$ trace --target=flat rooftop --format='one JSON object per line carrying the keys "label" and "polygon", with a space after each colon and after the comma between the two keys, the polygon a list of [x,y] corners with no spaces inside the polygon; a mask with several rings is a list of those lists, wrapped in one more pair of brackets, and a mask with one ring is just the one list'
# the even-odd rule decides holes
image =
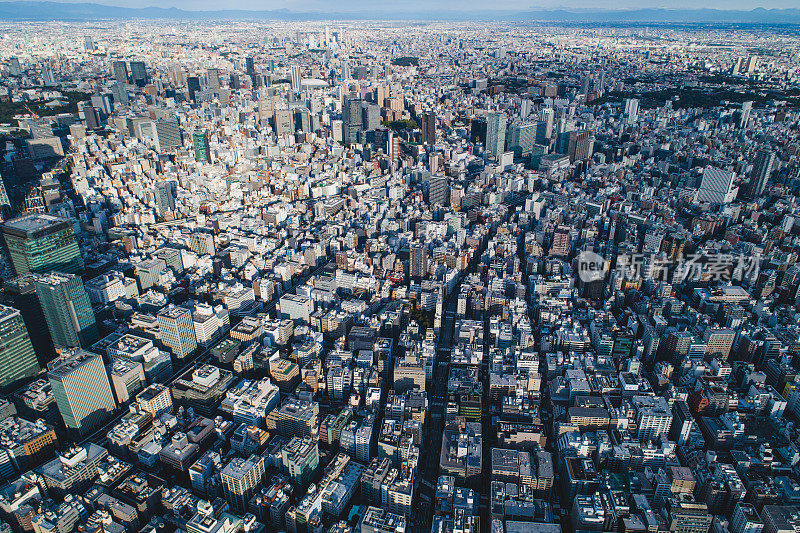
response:
{"label": "flat rooftop", "polygon": [[68,220],[46,214],[30,214],[6,222],[1,226],[4,233],[26,238],[34,238],[44,234],[50,231],[55,231],[64,228],[69,228]]}

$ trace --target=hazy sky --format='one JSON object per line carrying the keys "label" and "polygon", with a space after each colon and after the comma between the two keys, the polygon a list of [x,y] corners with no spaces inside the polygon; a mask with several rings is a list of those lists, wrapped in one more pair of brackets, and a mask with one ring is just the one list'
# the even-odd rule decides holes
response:
{"label": "hazy sky", "polygon": [[330,12],[359,11],[442,10],[512,10],[565,8],[566,9],[627,9],[650,8],[686,9],[706,8],[725,9],[752,9],[757,7],[772,8],[800,8],[800,0],[705,0],[701,2],[694,0],[673,0],[668,2],[663,0],[543,0],[390,0],[227,0],[223,2],[216,0],[74,0],[129,7],[142,7],[146,6],[173,7],[190,10],[240,9],[255,10],[267,10],[284,8],[294,11],[315,11]]}

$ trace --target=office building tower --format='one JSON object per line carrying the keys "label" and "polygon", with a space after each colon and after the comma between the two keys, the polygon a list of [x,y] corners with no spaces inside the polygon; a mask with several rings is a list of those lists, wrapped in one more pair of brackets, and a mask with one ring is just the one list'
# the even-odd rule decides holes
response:
{"label": "office building tower", "polygon": [[42,82],[44,86],[51,87],[56,85],[55,76],[52,69],[48,65],[43,65],[41,68]]}
{"label": "office building tower", "polygon": [[129,80],[128,71],[127,65],[125,61],[114,61],[112,64],[113,74],[116,81],[120,84],[127,84]]}
{"label": "office building tower", "polygon": [[255,74],[254,62],[254,58],[252,57],[246,57],[245,60],[246,74],[251,75]]}
{"label": "office building tower", "polygon": [[485,119],[481,118],[476,118],[471,121],[470,126],[470,142],[474,144],[482,144],[485,146],[486,142],[487,130],[487,123]]}
{"label": "office building tower", "polygon": [[5,281],[3,288],[4,293],[8,296],[11,307],[19,310],[23,318],[39,363],[40,367],[44,368],[55,355],[53,344],[34,283],[34,274]]}
{"label": "office building tower", "polygon": [[307,108],[297,107],[294,111],[294,123],[295,121],[294,130],[297,132],[305,132],[307,133],[312,131],[312,125],[311,123],[312,119],[311,114]]}
{"label": "office building tower", "polygon": [[5,222],[1,227],[6,249],[16,275],[21,276],[32,272],[43,273],[54,271],[69,273],[78,273],[84,270],[84,261],[77,243],[72,226],[67,220],[45,214],[30,214]]}
{"label": "office building tower", "polygon": [[800,518],[795,505],[764,505],[760,515],[763,522],[763,533],[791,533],[800,529]]}
{"label": "office building tower", "polygon": [[9,74],[12,76],[22,76],[22,70],[21,65],[17,57],[13,57],[9,59]]}
{"label": "office building tower", "polygon": [[445,176],[433,176],[429,182],[429,203],[432,205],[439,205],[443,206],[447,204],[448,200],[449,192],[448,178]]}
{"label": "office building tower", "polygon": [[144,62],[138,61],[130,61],[130,72],[131,78],[133,83],[139,87],[143,87],[147,84],[148,78],[146,67]]}
{"label": "office building tower", "polygon": [[514,123],[508,129],[508,138],[507,146],[508,150],[513,152],[515,158],[521,158],[530,155],[533,147],[536,141],[536,125],[532,123]]}
{"label": "office building tower", "polygon": [[247,509],[247,504],[264,481],[265,465],[264,457],[257,455],[252,455],[246,460],[236,456],[221,470],[221,477],[225,499],[236,511],[243,511]]}
{"label": "office building tower", "polygon": [[489,155],[496,159],[501,156],[505,149],[506,126],[507,120],[505,113],[491,113],[487,119],[486,150]]}
{"label": "office building tower", "polygon": [[109,373],[112,386],[116,399],[119,404],[123,404],[127,402],[138,393],[143,390],[147,382],[142,363],[127,359],[115,359],[109,367]]}
{"label": "office building tower", "polygon": [[374,104],[364,104],[362,108],[362,129],[365,131],[373,131],[380,127],[380,108]]}
{"label": "office building tower", "polygon": [[297,93],[301,92],[302,88],[302,84],[301,69],[299,65],[293,65],[291,68],[291,87],[293,92]]}
{"label": "office building tower", "polygon": [[100,128],[102,124],[100,115],[98,110],[92,105],[84,104],[81,109],[82,114],[84,119],[84,123],[88,131],[89,130],[96,130]]}
{"label": "office building tower", "polygon": [[13,308],[0,305],[0,370],[0,387],[4,387],[21,379],[36,375],[40,369],[24,320],[19,310]]}
{"label": "office building tower", "polygon": [[5,220],[11,215],[12,209],[10,201],[5,184],[4,180],[0,176],[0,221]]}
{"label": "office building tower", "polygon": [[93,41],[92,37],[87,35],[88,36],[84,36],[84,50],[87,52],[91,52],[95,50],[95,45]]}
{"label": "office building tower", "polygon": [[304,489],[312,482],[319,463],[319,459],[318,440],[309,438],[294,437],[290,442],[283,447],[281,451],[283,472],[291,478],[295,486]]}
{"label": "office building tower", "polygon": [[696,197],[697,203],[726,204],[732,202],[736,197],[738,193],[738,188],[734,186],[734,182],[735,174],[709,165],[704,168],[701,184]]}
{"label": "office building tower", "polygon": [[589,158],[591,150],[591,142],[589,138],[589,133],[587,130],[569,131],[569,143],[567,153],[570,159],[570,162],[581,161]]}
{"label": "office building tower", "polygon": [[221,83],[220,70],[216,68],[208,68],[206,78],[208,88],[214,91],[218,91],[221,87]]}
{"label": "office building tower", "polygon": [[633,402],[637,415],[638,438],[641,443],[648,443],[656,440],[662,435],[668,434],[672,421],[672,413],[666,400],[662,397],[650,396],[637,396],[633,396]]}
{"label": "office building tower", "polygon": [[307,324],[311,324],[311,315],[314,311],[314,301],[310,298],[306,296],[295,294],[286,294],[279,299],[279,316],[283,319],[293,320],[296,325]]}
{"label": "office building tower", "polygon": [[421,127],[423,135],[423,143],[428,146],[433,146],[436,142],[436,115],[434,111],[427,111],[422,114],[421,121]]}
{"label": "office building tower", "polygon": [[315,402],[301,400],[299,399],[289,398],[279,407],[273,410],[268,414],[267,429],[273,428],[279,434],[291,439],[296,436],[314,438],[318,434],[319,420],[319,404]]}
{"label": "office building tower", "polygon": [[211,161],[211,155],[208,136],[207,132],[194,132],[192,135],[193,146],[195,155],[195,160],[199,162],[202,161],[210,163]]}
{"label": "office building tower", "polygon": [[157,214],[163,218],[168,213],[174,211],[176,206],[175,201],[175,186],[174,182],[166,181],[162,180],[155,183],[155,205]]}
{"label": "office building tower", "polygon": [[555,120],[555,110],[551,107],[546,107],[540,113],[540,124],[542,127],[542,136],[541,141],[538,137],[538,129],[537,132],[537,144],[548,144],[548,141],[552,138]]}
{"label": "office building tower", "polygon": [[624,112],[623,112],[625,124],[632,124],[636,122],[638,116],[639,106],[639,100],[634,98],[629,98],[625,100]]}
{"label": "office building tower", "polygon": [[35,288],[54,344],[60,347],[87,347],[97,341],[99,337],[94,313],[80,276],[54,272],[46,275],[37,275],[34,279]]}
{"label": "office building tower", "polygon": [[274,110],[274,123],[276,135],[280,137],[286,135],[293,133],[293,116],[292,111],[286,109]]}
{"label": "office building tower", "polygon": [[67,352],[57,359],[51,362],[48,377],[58,408],[67,429],[76,431],[83,436],[100,425],[115,411],[116,407],[106,369],[103,362],[102,356],[81,350],[75,349]]}
{"label": "office building tower", "polygon": [[776,154],[772,151],[760,150],[756,156],[750,176],[750,195],[755,198],[763,194],[767,183],[775,167],[777,160]]}
{"label": "office building tower", "polygon": [[90,100],[93,107],[98,110],[99,113],[101,113],[102,117],[108,117],[112,112],[112,102],[110,96],[107,94],[93,94]]}
{"label": "office building tower", "polygon": [[567,257],[571,249],[572,238],[571,237],[571,229],[569,226],[561,225],[554,229],[551,247],[549,253],[550,256],[559,257]]}
{"label": "office building tower", "polygon": [[187,86],[188,90],[189,100],[193,102],[196,102],[197,93],[201,90],[200,81],[198,77],[194,76],[187,77]]}
{"label": "office building tower", "polygon": [[[37,468],[35,472],[41,476],[41,481],[50,496],[62,499],[68,494],[72,496],[74,502],[78,499],[74,496],[87,490],[100,473],[110,473],[104,468],[111,464],[107,461],[108,451],[104,448],[91,443],[83,445],[70,446],[50,461]],[[69,511],[65,513],[62,506],[58,511],[59,527],[46,528],[54,531],[73,531],[73,527],[69,525],[69,520],[77,522],[81,514],[75,507],[68,506]]]}
{"label": "office building tower", "polygon": [[194,231],[189,238],[189,246],[192,251],[199,255],[213,255],[215,252],[214,234],[209,233]]}
{"label": "office building tower", "polygon": [[119,82],[112,85],[111,89],[113,98],[114,98],[115,105],[126,106],[129,102],[129,95],[125,84]]}
{"label": "office building tower", "polygon": [[162,119],[155,122],[156,130],[157,149],[161,151],[171,151],[182,146],[182,142],[179,124],[176,116]]}
{"label": "office building tower", "polygon": [[421,244],[415,243],[411,245],[409,261],[410,276],[417,278],[424,277],[427,271],[428,254],[427,247]]}
{"label": "office building tower", "polygon": [[357,142],[358,134],[362,128],[362,100],[353,96],[346,96],[344,102],[342,114],[343,126],[343,139],[346,146]]}
{"label": "office building tower", "polygon": [[749,121],[751,111],[753,102],[751,101],[746,101],[741,104],[741,108],[739,114],[739,121],[738,125],[740,129],[746,128]]}
{"label": "office building tower", "polygon": [[530,113],[531,109],[531,100],[527,98],[523,98],[520,103],[519,112],[521,117],[524,119],[528,117]]}
{"label": "office building tower", "polygon": [[174,356],[180,360],[192,354],[196,351],[197,347],[196,337],[194,329],[191,311],[186,308],[170,305],[158,313],[157,318],[159,326],[159,331],[161,335],[163,344],[168,347]]}
{"label": "office building tower", "polygon": [[730,528],[731,533],[761,533],[763,529],[764,524],[753,505],[749,503],[740,502],[735,505]]}

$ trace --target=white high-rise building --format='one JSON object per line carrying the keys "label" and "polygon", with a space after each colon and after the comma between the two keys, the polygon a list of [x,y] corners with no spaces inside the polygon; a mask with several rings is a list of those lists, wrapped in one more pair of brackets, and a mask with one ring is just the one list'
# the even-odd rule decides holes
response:
{"label": "white high-rise building", "polygon": [[296,65],[291,67],[291,83],[292,91],[296,93],[300,92],[302,88],[302,80],[300,66]]}
{"label": "white high-rise building", "polygon": [[672,422],[672,413],[666,400],[662,397],[650,396],[640,396],[638,395],[633,397],[633,402],[637,415],[638,438],[639,442],[644,443],[650,442],[657,439],[662,435],[668,433]]}

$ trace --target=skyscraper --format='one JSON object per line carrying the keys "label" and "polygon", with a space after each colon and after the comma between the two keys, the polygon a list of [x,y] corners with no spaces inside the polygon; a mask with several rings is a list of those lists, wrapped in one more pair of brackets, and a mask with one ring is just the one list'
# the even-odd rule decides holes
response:
{"label": "skyscraper", "polygon": [[536,140],[536,125],[532,123],[514,123],[508,129],[508,141],[507,145],[508,150],[514,152],[515,157],[519,158],[529,155],[531,152]]}
{"label": "skyscraper", "polygon": [[111,89],[115,104],[122,105],[127,105],[129,102],[129,97],[125,83],[119,82],[112,85]]}
{"label": "skyscraper", "polygon": [[431,146],[436,143],[436,115],[434,111],[429,111],[422,114],[422,125],[421,123],[424,144]]}
{"label": "skyscraper", "polygon": [[569,132],[569,142],[567,152],[571,162],[584,160],[590,158],[591,142],[589,138],[589,134],[587,130],[577,130]]}
{"label": "skyscraper", "polygon": [[127,65],[125,61],[113,61],[112,66],[114,77],[118,83],[123,84],[127,84],[129,80],[128,71]]}
{"label": "skyscraper", "polygon": [[159,216],[163,218],[168,213],[170,213],[175,210],[175,196],[173,188],[174,182],[163,180],[155,182],[155,188],[154,188],[156,204],[156,210]]}
{"label": "skyscraper", "polygon": [[499,158],[505,150],[505,140],[507,119],[505,113],[491,113],[487,119],[486,152],[494,158]]}
{"label": "skyscraper", "polygon": [[635,123],[638,116],[639,106],[639,99],[629,98],[625,100],[624,116],[625,124],[631,124]]}
{"label": "skyscraper", "polygon": [[159,331],[161,335],[163,344],[168,347],[174,356],[180,360],[194,353],[197,349],[197,345],[191,310],[174,305],[170,305],[159,312],[157,316],[159,327]]}
{"label": "skyscraper", "polygon": [[750,192],[751,196],[756,197],[760,196],[765,190],[767,181],[769,180],[776,163],[776,155],[773,151],[760,150],[757,155],[754,162],[753,168],[750,174]]}
{"label": "skyscraper", "polygon": [[19,310],[22,316],[29,334],[33,332],[31,339],[40,367],[46,367],[47,363],[54,357],[55,353],[45,318],[34,283],[34,273],[23,277],[19,277],[12,280],[6,280],[3,286],[3,290],[10,298],[10,303],[12,307]]}
{"label": "skyscraper", "polygon": [[116,405],[102,356],[81,350],[75,349],[67,352],[50,364],[48,378],[60,413],[67,428],[84,435],[104,422],[116,410]]}
{"label": "skyscraper", "polygon": [[362,103],[361,99],[353,96],[348,96],[344,98],[343,113],[343,136],[345,145],[349,145],[357,142],[358,134],[362,126],[362,110],[361,112]]}
{"label": "skyscraper", "polygon": [[374,104],[367,104],[362,106],[362,127],[364,131],[372,131],[377,129],[380,125],[380,108]]}
{"label": "skyscraper", "polygon": [[302,82],[301,71],[300,66],[294,64],[291,68],[291,87],[293,92],[297,93],[301,92],[302,86]]}
{"label": "skyscraper", "polygon": [[140,87],[144,87],[147,83],[148,79],[147,71],[144,62],[138,61],[130,61],[130,68],[131,78],[134,84]]}
{"label": "skyscraper", "polygon": [[216,68],[208,68],[206,77],[207,81],[207,86],[211,89],[218,92],[221,87],[220,70]]}
{"label": "skyscraper", "polygon": [[753,101],[746,101],[741,104],[741,108],[739,116],[739,121],[738,125],[740,129],[746,127],[748,123],[752,107]]}
{"label": "skyscraper", "polygon": [[435,176],[430,179],[429,190],[429,203],[432,205],[446,205],[448,200],[448,178],[445,176]]}
{"label": "skyscraper", "polygon": [[20,379],[37,374],[40,369],[29,335],[20,311],[13,308],[0,305],[0,370],[0,387],[4,387]]}
{"label": "skyscraper", "polygon": [[34,279],[34,283],[53,342],[56,346],[65,347],[86,347],[97,341],[99,337],[95,316],[81,278],[77,275],[54,272],[46,275],[37,275]]}
{"label": "skyscraper", "polygon": [[189,99],[190,101],[195,102],[196,100],[196,94],[201,90],[200,82],[199,78],[195,76],[191,76],[187,78],[187,84]]}
{"label": "skyscraper", "polygon": [[424,245],[415,243],[411,245],[410,254],[410,276],[419,278],[425,275],[427,268],[427,262],[428,258],[427,249]]}
{"label": "skyscraper", "polygon": [[158,149],[162,151],[170,151],[176,149],[182,145],[180,129],[178,122],[177,117],[173,116],[168,118],[162,119],[155,122]]}
{"label": "skyscraper", "polygon": [[84,270],[84,262],[71,225],[67,220],[44,214],[30,214],[8,221],[2,225],[2,231],[7,251],[16,275],[24,275],[31,272],[45,273],[53,270],[68,273],[76,273]]}
{"label": "skyscraper", "polygon": [[207,132],[203,131],[204,132],[194,132],[192,136],[194,152],[195,152],[195,160],[200,161],[211,162],[211,156]]}

